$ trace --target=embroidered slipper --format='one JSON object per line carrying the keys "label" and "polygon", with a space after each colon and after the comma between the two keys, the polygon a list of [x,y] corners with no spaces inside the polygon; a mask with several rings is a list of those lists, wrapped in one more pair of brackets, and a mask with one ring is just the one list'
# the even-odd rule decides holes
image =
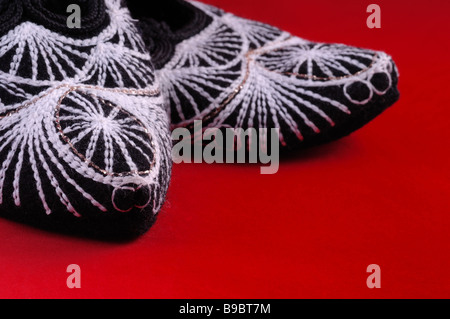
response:
{"label": "embroidered slipper", "polygon": [[152,56],[171,117],[172,127],[192,127],[194,120],[202,120],[204,128],[280,128],[280,142],[289,149],[299,148],[323,143],[343,137],[365,125],[398,100],[399,96],[397,89],[398,73],[392,58],[385,53],[337,44],[314,43],[294,36],[269,25],[237,17],[220,9],[195,1],[174,0],[157,2],[150,11],[144,9],[140,1],[128,0],[128,6],[133,17],[140,20],[139,25]]}
{"label": "embroidered slipper", "polygon": [[[0,1],[0,215],[33,225],[54,230],[86,235],[115,238],[128,238],[143,234],[153,223],[164,202],[171,171],[171,145],[168,119],[149,56],[126,8],[122,8],[119,1],[92,0],[88,1],[62,0],[25,0],[21,1]],[[78,4],[81,11],[81,28],[67,28],[68,4]]]}

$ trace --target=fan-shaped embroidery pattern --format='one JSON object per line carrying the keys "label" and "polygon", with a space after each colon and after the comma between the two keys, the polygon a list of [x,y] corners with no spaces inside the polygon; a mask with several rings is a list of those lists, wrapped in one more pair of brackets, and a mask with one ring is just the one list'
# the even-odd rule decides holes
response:
{"label": "fan-shaped embroidery pattern", "polygon": [[[162,71],[158,73],[162,88],[166,93],[166,97],[171,105],[170,110],[182,125],[185,120],[190,121],[194,118],[201,118],[211,110],[216,102],[226,96],[223,87],[229,87],[234,85],[241,75],[241,60],[242,50],[246,45],[243,38],[234,30],[220,21],[215,21],[199,35],[181,43],[177,48],[175,55]],[[181,103],[185,100],[190,103]]]}
{"label": "fan-shaped embroidery pattern", "polygon": [[318,44],[305,42],[299,43],[285,43],[279,49],[275,48],[267,52],[260,55],[257,60],[261,65],[270,70],[304,78],[305,79],[314,79],[327,81],[341,77],[351,76],[371,66],[377,53],[341,45]]}
{"label": "fan-shaped embroidery pattern", "polygon": [[82,89],[74,90],[67,93],[58,105],[55,116],[57,128],[62,138],[71,148],[73,152],[92,167],[106,176],[144,175],[149,174],[155,163],[153,139],[145,125],[123,108]]}
{"label": "fan-shaped embroidery pattern", "polygon": [[148,83],[152,83],[155,79],[153,74],[150,70],[150,62],[148,56],[114,44],[108,43],[101,43],[92,50],[91,55],[82,71],[84,83],[108,87],[124,87],[126,83],[130,83],[129,87],[140,88],[148,87]]}
{"label": "fan-shaped embroidery pattern", "polygon": [[0,64],[4,68],[1,70],[12,75],[16,75],[33,80],[42,80],[61,81],[69,77],[74,77],[78,71],[84,64],[88,56],[85,48],[77,45],[76,41],[70,40],[33,23],[25,21],[0,39]]}

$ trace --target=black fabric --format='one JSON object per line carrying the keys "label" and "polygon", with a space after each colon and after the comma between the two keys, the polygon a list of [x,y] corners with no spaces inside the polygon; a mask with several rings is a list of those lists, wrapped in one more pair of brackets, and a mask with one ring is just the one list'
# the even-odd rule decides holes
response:
{"label": "black fabric", "polygon": [[138,19],[138,27],[145,36],[143,38],[151,55],[154,64],[157,69],[162,68],[170,59],[174,54],[176,45],[182,41],[191,37],[197,34],[211,23],[212,19],[202,11],[186,1],[180,0],[174,0],[154,1],[150,5],[138,0],[126,0],[127,5],[133,18]]}
{"label": "black fabric", "polygon": [[0,5],[0,33],[2,34],[8,31],[17,25],[22,18],[23,12],[23,7],[21,1],[13,1],[1,0]]}

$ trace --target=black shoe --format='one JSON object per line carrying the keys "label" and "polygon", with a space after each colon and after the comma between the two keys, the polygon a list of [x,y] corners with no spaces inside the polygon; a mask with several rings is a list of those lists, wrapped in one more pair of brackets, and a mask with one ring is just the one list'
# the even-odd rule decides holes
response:
{"label": "black shoe", "polygon": [[319,144],[343,137],[365,125],[398,100],[397,80],[398,76],[396,67],[390,56],[384,53],[337,44],[326,44],[307,41],[268,25],[238,17],[214,7],[194,1],[174,0],[160,1],[152,5],[152,10],[145,10],[142,1],[128,0],[128,6],[133,17],[137,19],[145,41],[153,59],[166,101],[166,106],[171,114],[172,127],[192,127],[194,120],[202,120],[204,128],[280,128],[280,140],[282,145],[292,149]]}
{"label": "black shoe", "polygon": [[[134,237],[147,231],[153,223],[164,202],[171,171],[171,144],[168,126],[169,122],[149,56],[126,8],[121,7],[117,1],[90,0],[86,1],[64,0],[25,0],[21,1],[0,1],[0,214],[5,217],[54,230],[101,237],[122,238]],[[68,28],[66,8],[70,4],[79,4],[82,15],[80,30]]]}

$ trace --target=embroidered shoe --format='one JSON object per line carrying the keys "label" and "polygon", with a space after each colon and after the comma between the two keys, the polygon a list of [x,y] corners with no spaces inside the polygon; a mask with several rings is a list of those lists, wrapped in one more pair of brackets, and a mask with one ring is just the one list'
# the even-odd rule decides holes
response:
{"label": "embroidered shoe", "polygon": [[[87,1],[63,0],[25,0],[21,1],[0,1],[0,214],[5,217],[58,231],[66,231],[93,236],[120,238],[137,236],[147,231],[153,223],[164,202],[171,170],[169,122],[148,54],[127,10],[114,0],[93,0]],[[81,11],[81,28],[68,29],[66,8],[70,4],[79,4]]]}
{"label": "embroidered shoe", "polygon": [[398,76],[396,67],[390,56],[384,53],[337,44],[314,43],[294,36],[269,25],[244,19],[200,2],[179,0],[162,1],[154,5],[151,11],[143,10],[141,1],[129,0],[128,5],[133,17],[140,20],[140,28],[153,59],[171,117],[172,127],[192,127],[195,120],[202,120],[204,128],[280,128],[280,142],[289,149],[299,148],[331,141],[347,135],[365,125],[398,100],[399,96],[397,89]]}

